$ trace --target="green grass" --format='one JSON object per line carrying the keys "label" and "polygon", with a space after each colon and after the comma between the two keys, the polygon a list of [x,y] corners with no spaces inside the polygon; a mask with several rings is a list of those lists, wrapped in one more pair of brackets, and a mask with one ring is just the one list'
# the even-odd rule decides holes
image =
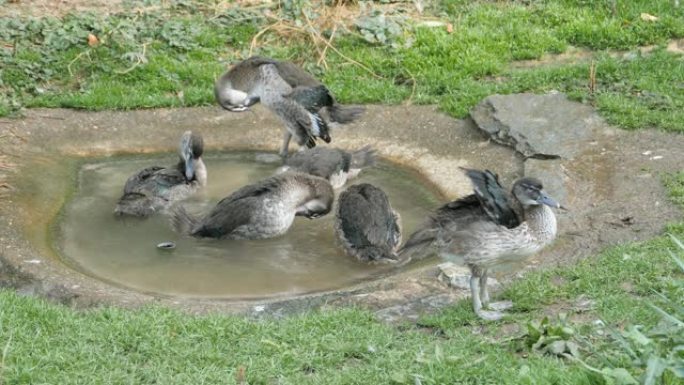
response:
{"label": "green grass", "polygon": [[[414,324],[393,327],[376,322],[368,312],[352,309],[313,312],[281,320],[256,321],[238,317],[195,316],[157,307],[131,311],[110,308],[79,311],[0,291],[0,380],[1,384],[150,383],[175,384],[236,383],[236,372],[244,366],[248,384],[414,384],[418,378],[422,384],[603,384],[602,380],[576,364],[530,351],[509,327],[541,318],[545,308],[585,296],[597,302],[586,319],[600,319],[616,327],[628,324],[654,325],[660,318],[644,303],[657,300],[656,292],[670,292],[674,281],[683,278],[666,253],[673,243],[665,236],[650,241],[614,247],[575,265],[531,273],[507,287],[499,296],[517,304],[509,320],[485,324],[474,316],[467,300]],[[658,50],[654,54],[626,59],[612,57],[605,51],[661,42],[684,35],[684,8],[673,9],[671,1],[618,1],[614,14],[609,1],[560,0],[513,2],[445,0],[431,11],[454,24],[453,34],[440,29],[416,28],[407,34],[411,46],[400,48],[371,46],[354,34],[336,38],[334,45],[345,55],[366,65],[375,75],[330,51],[327,70],[315,65],[312,47],[301,41],[283,43],[271,34],[262,36],[268,43],[257,53],[296,60],[325,81],[342,102],[393,104],[409,99],[417,103],[434,103],[453,116],[462,117],[487,94],[498,93],[564,91],[575,99],[594,104],[611,123],[630,129],[654,127],[677,132],[684,132],[684,62],[682,56]],[[71,107],[89,109],[124,109],[213,104],[212,83],[228,61],[246,56],[251,39],[264,25],[263,20],[236,12],[210,15],[196,2],[179,2],[172,12],[125,13],[111,16],[73,15],[62,19],[0,20],[0,117],[12,114],[21,106]],[[595,50],[597,88],[593,94],[588,91],[589,63],[517,69],[510,65],[515,61],[564,51],[570,44]],[[684,206],[684,176],[683,172],[665,179],[673,200]],[[589,321],[580,326],[580,334],[600,347],[612,343],[605,337],[597,336]],[[684,240],[684,223],[671,224],[667,230]],[[89,48],[85,39],[89,32],[99,36],[101,45]],[[661,17],[655,24],[639,20],[641,11]],[[584,346],[590,364],[595,359]]]}
{"label": "green grass", "polygon": [[[656,292],[666,293],[677,289],[675,282],[684,278],[667,253],[674,246],[668,237],[659,237],[651,241],[614,247],[577,265],[530,273],[508,286],[499,297],[511,299],[517,304],[509,320],[495,323],[484,322],[474,317],[468,299],[435,315],[426,316],[416,325],[389,326],[376,321],[370,313],[356,309],[316,311],[279,320],[254,320],[241,317],[215,315],[195,316],[159,307],[150,307],[135,311],[107,308],[79,311],[48,303],[40,299],[21,297],[10,291],[0,291],[0,347],[4,347],[0,377],[3,384],[151,383],[174,384],[236,384],[236,373],[244,368],[246,384],[414,384],[416,377],[423,384],[603,384],[602,380],[573,362],[531,351],[523,342],[524,326],[530,319],[541,319],[545,307],[558,303],[570,303],[581,296],[594,300],[595,306],[576,327],[581,341],[591,341],[591,345],[581,344],[584,361],[597,364],[593,351],[612,344],[609,338],[596,333],[592,320],[600,319],[610,326],[621,327],[628,324],[655,325],[660,318],[646,303],[659,301]],[[684,172],[665,178],[673,200],[684,205]],[[669,226],[672,234],[684,239],[684,223]],[[514,324],[520,325],[520,331],[510,331]],[[664,384],[676,384],[670,378]]]}
{"label": "green grass", "polygon": [[[342,102],[395,104],[409,99],[416,103],[434,103],[453,116],[462,117],[484,97],[492,93],[565,91],[577,99],[593,103],[610,122],[626,128],[654,127],[681,132],[684,101],[683,62],[681,56],[664,52],[628,60],[612,58],[601,53],[611,49],[630,49],[640,45],[659,44],[684,35],[684,7],[674,8],[672,1],[617,1],[615,11],[611,7],[612,1],[578,1],[560,0],[521,2],[504,2],[445,0],[429,11],[454,24],[453,32],[448,34],[444,28],[413,27],[400,37],[400,48],[371,45],[355,33],[338,36],[333,43],[343,54],[367,66],[373,74],[329,50],[326,69],[315,65],[318,55],[307,41],[284,41],[272,33],[263,34],[259,40],[266,43],[254,53],[295,60],[326,82]],[[61,19],[0,19],[0,41],[8,48],[0,49],[0,116],[8,115],[19,107],[66,107],[99,110],[204,105],[213,103],[212,83],[229,62],[247,56],[252,38],[267,22],[257,16],[230,10],[217,13],[198,2],[172,2],[177,8],[136,14],[129,11],[109,16],[85,14],[71,15]],[[588,92],[588,63],[517,70],[510,69],[515,60],[540,58],[543,54],[564,52],[569,44],[589,48],[596,51],[598,87],[593,95]],[[99,36],[101,44],[90,48],[87,43],[88,32]],[[659,16],[656,22],[642,21],[639,15],[643,12]]]}
{"label": "green grass", "polygon": [[[245,367],[248,384],[361,384],[412,383],[416,375],[426,384],[454,382],[469,383],[517,383],[517,372],[523,363],[532,368],[539,380],[567,384],[588,383],[582,369],[540,355],[522,361],[504,345],[487,342],[467,331],[446,341],[415,330],[403,332],[377,322],[366,312],[350,309],[308,314],[279,321],[252,321],[241,318],[214,316],[194,317],[159,308],[151,308],[136,312],[106,309],[79,313],[32,299],[18,297],[8,291],[0,294],[2,330],[0,341],[7,347],[3,373],[4,384],[147,383],[173,384],[236,383],[235,374],[239,367]],[[472,361],[481,354],[490,359],[479,363]]]}

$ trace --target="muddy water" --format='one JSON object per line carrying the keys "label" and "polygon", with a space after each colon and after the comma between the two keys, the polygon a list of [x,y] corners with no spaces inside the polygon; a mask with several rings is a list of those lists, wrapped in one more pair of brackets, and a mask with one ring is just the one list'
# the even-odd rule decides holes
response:
{"label": "muddy water", "polygon": [[[145,292],[187,297],[240,298],[260,298],[335,289],[389,272],[387,266],[371,266],[346,256],[336,243],[333,232],[333,214],[314,220],[297,218],[287,235],[267,240],[249,241],[196,239],[179,236],[172,231],[168,217],[160,215],[144,220],[133,218],[122,219],[114,216],[112,211],[128,176],[149,165],[169,165],[175,162],[174,156],[128,158],[85,164],[79,172],[78,189],[66,207],[56,228],[56,247],[65,260],[84,272],[113,283]],[[379,166],[365,171],[351,183],[368,182],[383,188],[388,195],[392,206],[401,214],[404,234],[409,234],[442,199],[416,174],[391,164],[380,162]],[[221,199],[238,188],[273,174],[278,164],[260,162],[254,153],[216,155],[205,158],[209,175],[207,188],[183,203],[190,212],[207,212]],[[178,245],[174,250],[159,250],[156,244],[171,240]]]}

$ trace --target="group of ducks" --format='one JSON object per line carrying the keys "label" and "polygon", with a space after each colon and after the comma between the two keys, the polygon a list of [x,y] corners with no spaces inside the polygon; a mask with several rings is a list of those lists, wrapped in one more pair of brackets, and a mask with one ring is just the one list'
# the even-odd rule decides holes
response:
{"label": "group of ducks", "polygon": [[[259,101],[278,116],[286,128],[280,150],[284,165],[272,176],[243,187],[223,199],[205,216],[195,217],[173,203],[184,199],[207,183],[207,171],[201,157],[204,149],[202,137],[190,131],[184,132],[179,145],[180,161],[172,167],[149,167],[130,177],[125,183],[124,192],[115,209],[116,214],[144,217],[170,208],[173,226],[180,233],[196,237],[240,239],[260,239],[280,236],[288,231],[297,215],[312,219],[327,215],[333,208],[335,192],[363,169],[375,164],[375,151],[368,146],[354,152],[328,147],[316,147],[316,139],[331,142],[329,122],[344,124],[356,120],[365,110],[360,106],[340,106],[326,86],[295,64],[261,57],[251,57],[235,65],[218,79],[215,85],[215,96],[220,106],[230,111],[242,112]],[[401,245],[400,216],[391,206],[387,195],[379,187],[366,183],[355,184],[339,193],[335,214],[335,234],[346,253],[362,261],[402,263],[437,253],[447,260],[465,261],[472,273],[470,281],[474,311],[484,319],[500,319],[502,306],[489,303],[487,284],[489,269],[502,263],[520,260],[539,251],[553,241],[557,232],[556,218],[551,208],[561,208],[560,204],[546,194],[539,180],[527,177],[516,180],[509,194],[500,184],[497,175],[487,170],[462,169],[472,182],[474,193],[444,205],[436,210],[430,218]],[[289,143],[293,137],[301,150],[288,157]]]}

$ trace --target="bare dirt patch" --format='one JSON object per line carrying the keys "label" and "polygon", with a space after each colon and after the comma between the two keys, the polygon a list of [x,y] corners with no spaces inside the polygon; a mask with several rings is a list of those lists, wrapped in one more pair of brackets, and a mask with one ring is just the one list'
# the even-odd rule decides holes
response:
{"label": "bare dirt patch", "polygon": [[59,17],[69,13],[86,12],[105,13],[114,13],[122,10],[122,0],[10,0],[0,7],[0,17],[37,17],[52,16]]}
{"label": "bare dirt patch", "polygon": [[[510,68],[532,68],[564,65],[584,63],[591,61],[597,52],[584,48],[569,46],[564,52],[559,54],[545,54],[538,59],[513,61]],[[615,58],[629,58],[636,55],[649,55],[660,46],[650,45],[648,46],[638,47],[630,51],[608,50],[607,54]],[[665,50],[672,53],[680,54],[684,53],[684,39],[674,39],[665,44]]]}
{"label": "bare dirt patch", "polygon": [[[166,151],[174,151],[179,134],[189,128],[202,132],[209,151],[250,149],[275,152],[280,142],[280,123],[267,111],[260,107],[251,112],[233,115],[216,108],[202,108],[91,112],[57,109],[29,109],[25,118],[4,124],[18,135],[0,141],[0,153],[17,154],[11,161],[18,165],[15,171],[0,170],[0,175],[16,186],[0,204],[0,259],[7,275],[0,274],[0,284],[82,306],[105,303],[127,306],[158,302],[198,312],[212,310],[253,314],[281,315],[322,306],[356,305],[375,310],[387,320],[415,319],[418,313],[433,311],[467,296],[468,290],[452,288],[438,280],[437,259],[430,259],[398,275],[337,291],[285,299],[281,298],[257,302],[234,302],[160,297],[110,285],[87,276],[63,264],[53,251],[44,233],[61,206],[73,181],[63,177],[57,178],[62,190],[48,191],[44,198],[37,199],[40,181],[30,184],[22,183],[22,174],[35,166],[45,167],[66,158]],[[568,263],[619,243],[648,239],[660,233],[667,223],[681,219],[681,211],[670,202],[660,179],[664,174],[680,171],[684,160],[684,136],[656,131],[627,132],[605,125],[603,134],[587,145],[581,156],[563,165],[569,177],[566,187],[570,212],[560,214],[560,236],[555,245],[533,259],[530,268]],[[461,166],[495,169],[506,184],[524,173],[524,159],[511,149],[489,141],[470,120],[455,120],[427,106],[370,106],[360,122],[334,130],[332,146],[351,149],[372,143],[383,157],[414,168],[441,190],[447,200],[467,194],[471,188],[469,182],[457,169]],[[503,275],[504,280],[514,277],[508,273]]]}

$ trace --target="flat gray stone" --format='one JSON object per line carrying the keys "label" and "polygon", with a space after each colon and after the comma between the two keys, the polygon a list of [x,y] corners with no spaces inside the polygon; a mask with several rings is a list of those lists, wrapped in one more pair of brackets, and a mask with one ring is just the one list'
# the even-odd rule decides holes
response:
{"label": "flat gray stone", "polygon": [[572,159],[579,154],[593,138],[596,132],[603,128],[604,123],[590,106],[568,100],[564,94],[555,93],[543,95],[529,94],[495,95],[487,97],[473,109],[470,114],[476,125],[496,142],[514,148],[525,156],[552,157],[561,157],[565,159]]}
{"label": "flat gray stone", "polygon": [[[471,272],[468,267],[456,264],[452,262],[445,262],[438,265],[438,270],[439,272],[438,279],[450,287],[458,289],[470,290],[470,284]],[[499,282],[494,278],[489,277],[488,282],[489,288],[498,286]]]}
{"label": "flat gray stone", "polygon": [[540,159],[530,158],[525,160],[524,165],[524,175],[528,177],[533,177],[542,181],[544,189],[548,194],[562,204],[568,201],[568,191],[566,187],[567,174],[564,167],[562,159]]}

